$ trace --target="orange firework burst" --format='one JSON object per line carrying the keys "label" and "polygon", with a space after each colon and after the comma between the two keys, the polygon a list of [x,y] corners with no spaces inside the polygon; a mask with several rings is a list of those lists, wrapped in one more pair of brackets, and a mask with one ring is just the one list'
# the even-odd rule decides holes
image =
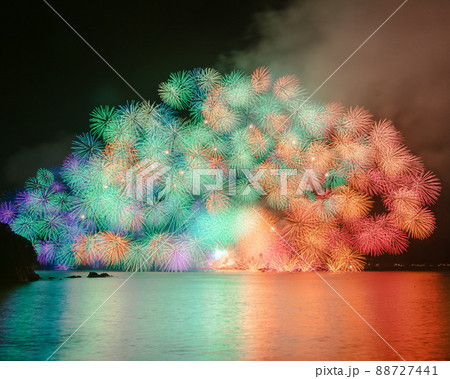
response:
{"label": "orange firework burst", "polygon": [[72,246],[72,250],[74,254],[75,260],[75,264],[80,265],[89,265],[93,266],[99,262],[100,256],[98,248],[98,244],[96,236],[85,234],[76,237],[74,242]]}
{"label": "orange firework burst", "polygon": [[390,148],[394,146],[399,146],[403,142],[403,138],[398,130],[396,130],[394,126],[390,120],[382,120],[375,123],[370,133],[370,139],[373,147],[378,150],[385,150]]}
{"label": "orange firework burst", "polygon": [[410,151],[403,146],[396,146],[394,147],[389,147],[383,150],[379,150],[376,154],[375,160],[378,167],[388,178],[394,178],[403,174],[409,173],[420,168],[419,161],[417,157],[410,153]]}
{"label": "orange firework burst", "polygon": [[128,256],[129,250],[129,239],[117,233],[110,231],[106,231],[108,232],[103,232],[96,235],[96,241],[98,245],[98,250],[101,252],[105,262],[108,266],[113,267],[120,265],[121,262],[125,261]]}
{"label": "orange firework burst", "polygon": [[330,170],[335,161],[335,151],[332,150],[332,148],[323,143],[319,142],[313,142],[309,147],[305,155],[305,165],[309,165],[309,167],[318,173],[324,173]]}
{"label": "orange firework burst", "polygon": [[283,234],[290,240],[296,240],[300,238],[304,232],[306,232],[313,228],[317,222],[316,216],[313,208],[310,201],[302,197],[297,199],[291,203],[291,208],[284,211],[285,215],[285,220],[283,230]]}
{"label": "orange firework burst", "polygon": [[259,158],[264,155],[267,151],[268,146],[267,140],[263,132],[255,127],[252,123],[249,127],[250,131],[250,134],[248,140],[252,154]]}
{"label": "orange firework burst", "polygon": [[230,132],[239,124],[240,118],[239,114],[230,108],[229,103],[228,105],[226,90],[222,87],[216,86],[209,94],[202,107],[202,113],[208,125],[216,131],[225,132]]}
{"label": "orange firework burst", "polygon": [[275,133],[280,133],[285,130],[291,122],[291,118],[287,114],[274,112],[275,111],[270,111],[263,115],[261,124],[264,129],[271,135]]}
{"label": "orange firework burst", "polygon": [[301,233],[301,237],[295,241],[291,241],[293,246],[301,257],[309,262],[313,267],[324,263],[324,258],[327,256],[329,243],[328,240],[328,236],[330,229],[328,226],[321,224],[317,224],[312,228],[310,228]]}
{"label": "orange firework burst", "polygon": [[251,79],[252,85],[256,93],[263,93],[268,91],[270,87],[271,83],[271,76],[269,71],[267,67],[258,67],[253,73]]}
{"label": "orange firework burst", "polygon": [[330,103],[325,106],[325,111],[323,112],[323,116],[325,120],[327,125],[329,126],[329,130],[332,130],[337,126],[345,111],[345,107],[341,104],[337,103]]}
{"label": "orange firework burst", "polygon": [[326,261],[326,265],[330,271],[335,272],[355,271],[359,271],[363,270],[365,262],[365,257],[351,248],[349,245],[342,244],[334,249],[331,255],[329,255]]}
{"label": "orange firework burst", "polygon": [[298,79],[293,75],[286,75],[288,76],[283,76],[276,80],[273,86],[273,92],[276,98],[282,100],[290,100],[296,97],[300,92],[300,83]]}
{"label": "orange firework burst", "polygon": [[366,169],[374,165],[373,148],[363,139],[358,139],[356,140],[347,136],[336,136],[333,140],[332,147],[333,145],[334,150],[341,161],[342,168],[347,172],[352,172],[358,170]]}
{"label": "orange firework burst", "polygon": [[415,190],[403,187],[402,187],[390,193],[384,200],[385,206],[390,210],[399,213],[410,212],[415,210],[421,205],[421,201],[419,195]]}
{"label": "orange firework burst", "polygon": [[335,198],[337,202],[337,210],[342,219],[346,222],[358,219],[363,217],[368,214],[370,210],[373,203],[369,196],[351,189],[347,186],[337,187]]}
{"label": "orange firework burst", "polygon": [[347,181],[350,187],[355,189],[360,192],[371,194],[374,194],[373,192],[371,193],[371,181],[369,176],[368,175],[367,171],[361,170],[355,170],[357,171],[350,172],[347,177]]}
{"label": "orange firework burst", "polygon": [[373,124],[372,117],[373,117],[368,111],[361,107],[356,107],[354,108],[350,108],[343,116],[341,120],[337,125],[336,130],[339,134],[344,135],[353,136],[360,135],[367,132]]}
{"label": "orange firework burst", "polygon": [[435,228],[435,218],[433,214],[429,209],[425,208],[418,208],[414,209],[403,209],[401,211],[393,212],[399,225],[409,236],[413,238],[424,239],[431,235]]}

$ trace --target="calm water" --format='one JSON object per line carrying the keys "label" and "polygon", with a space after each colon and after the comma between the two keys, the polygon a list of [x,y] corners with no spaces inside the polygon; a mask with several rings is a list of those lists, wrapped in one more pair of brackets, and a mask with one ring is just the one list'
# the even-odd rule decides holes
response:
{"label": "calm water", "polygon": [[[273,274],[269,273],[137,273],[52,357],[58,360],[394,360],[399,358],[315,273]],[[450,356],[450,273],[418,272],[367,272],[343,274],[321,274],[406,360],[448,360]],[[0,292],[0,360],[45,360],[128,277],[129,273],[114,273],[112,278],[87,279],[85,272],[82,279],[43,280]],[[39,272],[44,279],[50,276],[65,277],[69,273]]]}

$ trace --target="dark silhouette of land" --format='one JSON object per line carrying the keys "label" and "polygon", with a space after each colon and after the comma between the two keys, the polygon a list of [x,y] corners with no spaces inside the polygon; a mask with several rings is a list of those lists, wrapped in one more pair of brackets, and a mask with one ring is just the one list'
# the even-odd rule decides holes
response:
{"label": "dark silhouette of land", "polygon": [[40,279],[39,275],[34,272],[34,268],[38,265],[36,253],[30,241],[12,232],[8,224],[0,223],[0,284],[8,284],[21,283],[33,281]]}

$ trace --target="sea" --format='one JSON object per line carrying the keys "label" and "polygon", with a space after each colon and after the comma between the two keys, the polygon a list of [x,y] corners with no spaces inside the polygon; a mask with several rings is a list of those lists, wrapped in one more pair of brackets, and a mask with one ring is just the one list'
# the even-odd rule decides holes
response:
{"label": "sea", "polygon": [[[40,271],[41,281],[0,289],[0,360],[272,360],[450,360],[450,272],[361,272],[336,274],[328,273],[193,272],[179,273],[148,272],[144,273],[110,272],[111,278],[87,278],[88,272]],[[66,278],[75,274],[82,278]]]}

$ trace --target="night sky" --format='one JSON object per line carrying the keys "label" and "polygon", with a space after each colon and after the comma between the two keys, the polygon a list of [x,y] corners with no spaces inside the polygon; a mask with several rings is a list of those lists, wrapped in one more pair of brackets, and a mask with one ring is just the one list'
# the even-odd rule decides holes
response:
{"label": "night sky", "polygon": [[[258,66],[269,65],[275,74],[297,74],[309,90],[313,92],[403,1],[323,1],[249,0],[237,2],[185,1],[48,1],[146,100],[158,101],[157,88],[173,71],[198,67],[214,67],[222,71],[240,68],[249,72]],[[114,105],[140,99],[44,2],[35,0],[27,2],[7,2],[3,4],[2,37],[2,74],[3,111],[1,115],[0,162],[0,193],[21,187],[28,176],[33,176],[39,167],[58,167],[69,152],[72,139],[89,128],[89,114],[94,107],[105,104]],[[450,5],[443,0],[424,2],[410,0],[313,98],[319,101],[339,101],[348,106],[359,104],[366,107],[378,118],[390,118],[403,133],[408,147],[424,159],[425,166],[436,173],[443,183],[443,192],[437,204],[432,208],[437,218],[437,231],[426,241],[413,241],[409,250],[404,256],[393,258],[399,262],[450,262],[450,197],[448,193],[450,152],[450,111],[448,90],[450,86],[450,31],[446,18],[450,11]]]}

